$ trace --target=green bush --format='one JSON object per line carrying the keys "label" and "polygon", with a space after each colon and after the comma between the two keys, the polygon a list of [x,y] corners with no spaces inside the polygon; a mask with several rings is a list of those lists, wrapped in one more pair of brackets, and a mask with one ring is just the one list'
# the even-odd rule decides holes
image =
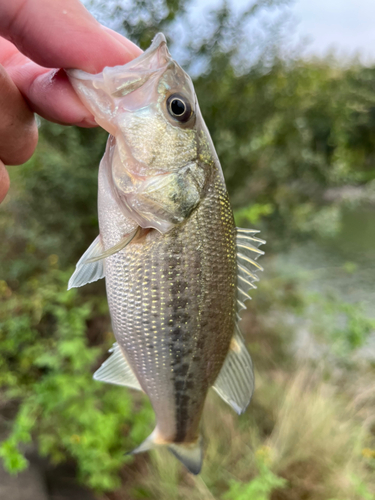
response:
{"label": "green bush", "polygon": [[119,485],[118,470],[132,458],[125,456],[147,433],[147,424],[152,418],[149,406],[136,407],[134,399],[126,389],[99,383],[92,379],[93,371],[113,340],[111,333],[103,338],[100,347],[89,345],[88,324],[103,314],[108,314],[103,296],[82,298],[76,290],[66,291],[66,284],[70,273],[52,268],[38,279],[31,279],[17,291],[12,291],[5,282],[1,282],[1,293],[3,299],[0,303],[0,342],[2,347],[0,362],[0,389],[3,401],[18,401],[18,412],[9,436],[1,445],[0,453],[9,472],[16,473],[26,467],[27,463],[20,450],[20,444],[36,439],[40,453],[51,458],[54,463],[71,458],[76,460],[80,479],[86,484],[98,490],[110,490]]}
{"label": "green bush", "polygon": [[271,471],[269,462],[268,451],[266,447],[262,449],[258,450],[256,464],[258,471],[258,475],[248,482],[244,483],[233,479],[230,483],[230,486],[227,492],[222,496],[223,500],[270,500],[273,491],[285,488],[288,482],[283,478],[276,475]]}

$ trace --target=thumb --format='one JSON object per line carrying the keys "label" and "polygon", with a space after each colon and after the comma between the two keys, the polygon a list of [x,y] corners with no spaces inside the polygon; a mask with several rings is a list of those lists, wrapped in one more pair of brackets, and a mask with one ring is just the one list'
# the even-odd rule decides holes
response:
{"label": "thumb", "polygon": [[7,171],[4,165],[0,159],[0,203],[2,202],[6,195],[8,191],[9,187],[9,176]]}

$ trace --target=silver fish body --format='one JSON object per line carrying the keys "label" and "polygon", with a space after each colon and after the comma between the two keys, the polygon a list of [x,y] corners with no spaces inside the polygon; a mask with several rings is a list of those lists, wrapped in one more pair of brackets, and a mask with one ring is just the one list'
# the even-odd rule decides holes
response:
{"label": "silver fish body", "polygon": [[[109,74],[91,75],[75,72],[70,74],[71,80],[81,98],[95,114],[97,121],[111,133],[99,172],[98,206],[100,235],[79,262],[69,286],[80,286],[105,275],[108,300],[114,332],[118,345],[113,362],[109,359],[97,373],[97,379],[139,388],[150,398],[156,417],[156,431],[135,451],[144,451],[154,446],[165,445],[194,473],[200,472],[202,458],[199,425],[208,389],[213,386],[221,396],[239,412],[243,411],[250,399],[253,387],[251,360],[236,329],[239,289],[244,296],[256,278],[254,270],[261,267],[245,252],[263,253],[256,249],[262,241],[253,237],[253,232],[237,232],[220,165],[207,130],[204,124],[190,79],[169,55],[163,35],[157,35],[151,47],[137,60],[118,68],[107,68]],[[238,262],[238,237],[243,247],[244,272]],[[246,271],[249,262],[255,269]],[[125,248],[117,249],[122,240]]]}

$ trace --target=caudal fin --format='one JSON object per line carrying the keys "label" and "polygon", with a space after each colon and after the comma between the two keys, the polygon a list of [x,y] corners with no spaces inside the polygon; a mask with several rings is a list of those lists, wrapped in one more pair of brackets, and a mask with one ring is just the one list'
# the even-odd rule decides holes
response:
{"label": "caudal fin", "polygon": [[168,449],[191,473],[196,475],[200,473],[202,466],[203,459],[202,440],[200,437],[195,443],[183,443],[175,444],[175,443],[168,445]]}
{"label": "caudal fin", "polygon": [[201,470],[203,459],[202,440],[200,437],[195,443],[171,443],[161,440],[156,428],[138,447],[131,452],[133,454],[144,452],[161,446],[166,446],[171,453],[193,474],[199,474]]}

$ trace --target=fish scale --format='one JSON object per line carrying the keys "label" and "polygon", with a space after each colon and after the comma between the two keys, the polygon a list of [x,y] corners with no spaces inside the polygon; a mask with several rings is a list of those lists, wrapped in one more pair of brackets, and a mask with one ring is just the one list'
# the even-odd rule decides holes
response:
{"label": "fish scale", "polygon": [[253,236],[258,231],[236,228],[220,164],[202,117],[191,80],[169,54],[164,36],[159,33],[150,48],[137,59],[123,66],[105,69],[99,75],[90,75],[78,70],[69,71],[69,77],[78,94],[102,126],[112,133],[99,169],[98,208],[100,233],[78,262],[74,273],[69,281],[69,288],[80,286],[105,277],[108,301],[116,342],[110,356],[94,374],[95,379],[144,391],[150,399],[156,416],[156,429],[133,453],[141,452],[157,446],[166,446],[194,474],[201,470],[203,455],[199,427],[207,391],[211,387],[240,415],[250,402],[254,386],[252,362],[237,325],[250,288],[256,288],[257,272],[263,268],[255,261],[263,252],[257,248],[263,241]]}
{"label": "fish scale", "polygon": [[[108,258],[106,264],[106,283],[108,300],[116,339],[125,350],[127,359],[143,389],[149,396],[155,412],[159,432],[165,441],[188,442],[197,437],[199,421],[207,391],[216,378],[227,352],[233,334],[235,317],[235,290],[233,285],[236,273],[235,254],[235,235],[233,217],[226,191],[217,172],[216,181],[195,213],[182,227],[164,235],[154,231],[149,232],[143,242],[130,244],[122,251]],[[225,308],[221,300],[223,295],[227,297]]]}

